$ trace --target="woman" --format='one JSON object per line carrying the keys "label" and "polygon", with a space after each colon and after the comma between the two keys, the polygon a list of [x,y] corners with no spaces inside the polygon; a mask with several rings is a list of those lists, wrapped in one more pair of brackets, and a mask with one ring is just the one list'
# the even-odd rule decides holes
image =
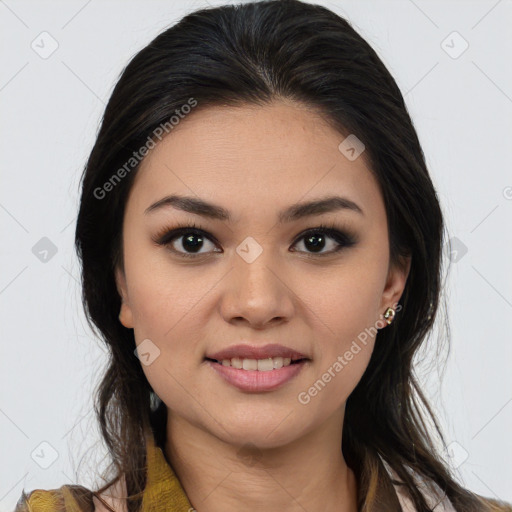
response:
{"label": "woman", "polygon": [[416,134],[399,89],[377,54],[345,20],[323,7],[287,0],[211,8],[192,13],[160,35],[129,62],[113,92],[83,177],[75,244],[82,264],[83,303],[90,322],[106,343],[112,358],[97,395],[97,414],[113,463],[107,484],[93,492],[79,485],[21,495],[17,510],[162,510],[212,512],[245,509],[253,511],[489,511],[512,510],[510,505],[475,495],[458,484],[436,448],[442,434],[412,371],[412,359],[433,326],[439,302],[444,226],[440,207]]}

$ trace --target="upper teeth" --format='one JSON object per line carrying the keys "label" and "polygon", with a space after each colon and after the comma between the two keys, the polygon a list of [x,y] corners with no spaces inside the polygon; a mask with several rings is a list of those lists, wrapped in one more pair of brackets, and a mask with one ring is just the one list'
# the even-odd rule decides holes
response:
{"label": "upper teeth", "polygon": [[238,369],[251,370],[267,371],[280,368],[291,364],[291,358],[275,357],[274,358],[258,359],[235,358],[229,359],[225,359],[221,362],[223,366],[231,366]]}

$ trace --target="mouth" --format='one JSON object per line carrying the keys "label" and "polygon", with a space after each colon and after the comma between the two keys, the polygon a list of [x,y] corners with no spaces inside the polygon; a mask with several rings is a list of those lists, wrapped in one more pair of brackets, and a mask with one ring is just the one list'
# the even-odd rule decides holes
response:
{"label": "mouth", "polygon": [[311,360],[307,355],[292,348],[279,344],[258,345],[254,343],[244,343],[233,345],[218,352],[205,354],[204,363],[213,370],[216,376],[220,376],[222,380],[242,391],[251,393],[273,391],[291,380],[310,364]]}
{"label": "mouth", "polygon": [[289,358],[279,357],[271,357],[262,359],[242,358],[236,357],[229,359],[224,359],[220,360],[207,357],[204,360],[227,367],[236,368],[234,369],[249,371],[259,371],[261,372],[278,370],[285,367],[296,365],[310,360],[304,357]]}
{"label": "mouth", "polygon": [[300,360],[309,359],[307,354],[298,351],[290,347],[279,344],[268,344],[264,346],[252,343],[240,343],[242,344],[233,345],[217,352],[208,352],[204,355],[206,360],[219,363],[225,366],[232,366],[239,369],[254,370],[258,370],[263,371],[277,369],[292,363],[297,364]]}
{"label": "mouth", "polygon": [[220,361],[219,360],[207,357],[204,363],[213,370],[215,375],[221,377],[222,381],[236,388],[240,391],[247,393],[255,393],[270,392],[282,387],[287,383],[297,376],[309,365],[310,359],[306,358],[299,358],[295,359],[278,357],[263,359],[246,359],[234,358]]}

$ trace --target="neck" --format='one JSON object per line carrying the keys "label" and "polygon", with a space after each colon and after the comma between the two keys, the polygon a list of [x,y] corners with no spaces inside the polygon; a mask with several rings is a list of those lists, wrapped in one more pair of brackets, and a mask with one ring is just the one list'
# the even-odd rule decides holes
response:
{"label": "neck", "polygon": [[316,429],[297,438],[285,445],[269,448],[260,448],[248,441],[242,446],[235,446],[190,423],[168,411],[166,434],[165,455],[180,481],[191,503],[197,512],[238,512],[241,507],[256,512],[274,510],[285,512],[323,511],[357,512],[357,495],[356,480],[352,470],[346,465],[341,449],[341,440],[344,411],[338,412]]}

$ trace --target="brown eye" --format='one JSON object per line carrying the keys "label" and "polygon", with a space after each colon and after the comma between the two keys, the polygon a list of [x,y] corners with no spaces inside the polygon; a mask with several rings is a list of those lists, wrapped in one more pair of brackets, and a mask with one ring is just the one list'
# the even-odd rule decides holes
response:
{"label": "brown eye", "polygon": [[[208,246],[215,248],[215,244],[211,241],[209,237],[205,235],[203,231],[199,229],[191,227],[185,227],[166,232],[163,236],[158,239],[158,244],[168,246],[170,250],[184,257],[194,257],[197,255],[202,255],[212,253]],[[222,252],[217,250],[213,252]],[[204,251],[201,249],[207,249]]]}
{"label": "brown eye", "polygon": [[[297,240],[294,245],[298,242],[304,240],[303,245],[306,248],[302,252],[320,256],[332,254],[341,250],[341,249],[355,245],[356,241],[354,236],[331,227],[323,226],[319,226],[318,228],[310,229]],[[327,247],[326,251],[322,250]]]}

